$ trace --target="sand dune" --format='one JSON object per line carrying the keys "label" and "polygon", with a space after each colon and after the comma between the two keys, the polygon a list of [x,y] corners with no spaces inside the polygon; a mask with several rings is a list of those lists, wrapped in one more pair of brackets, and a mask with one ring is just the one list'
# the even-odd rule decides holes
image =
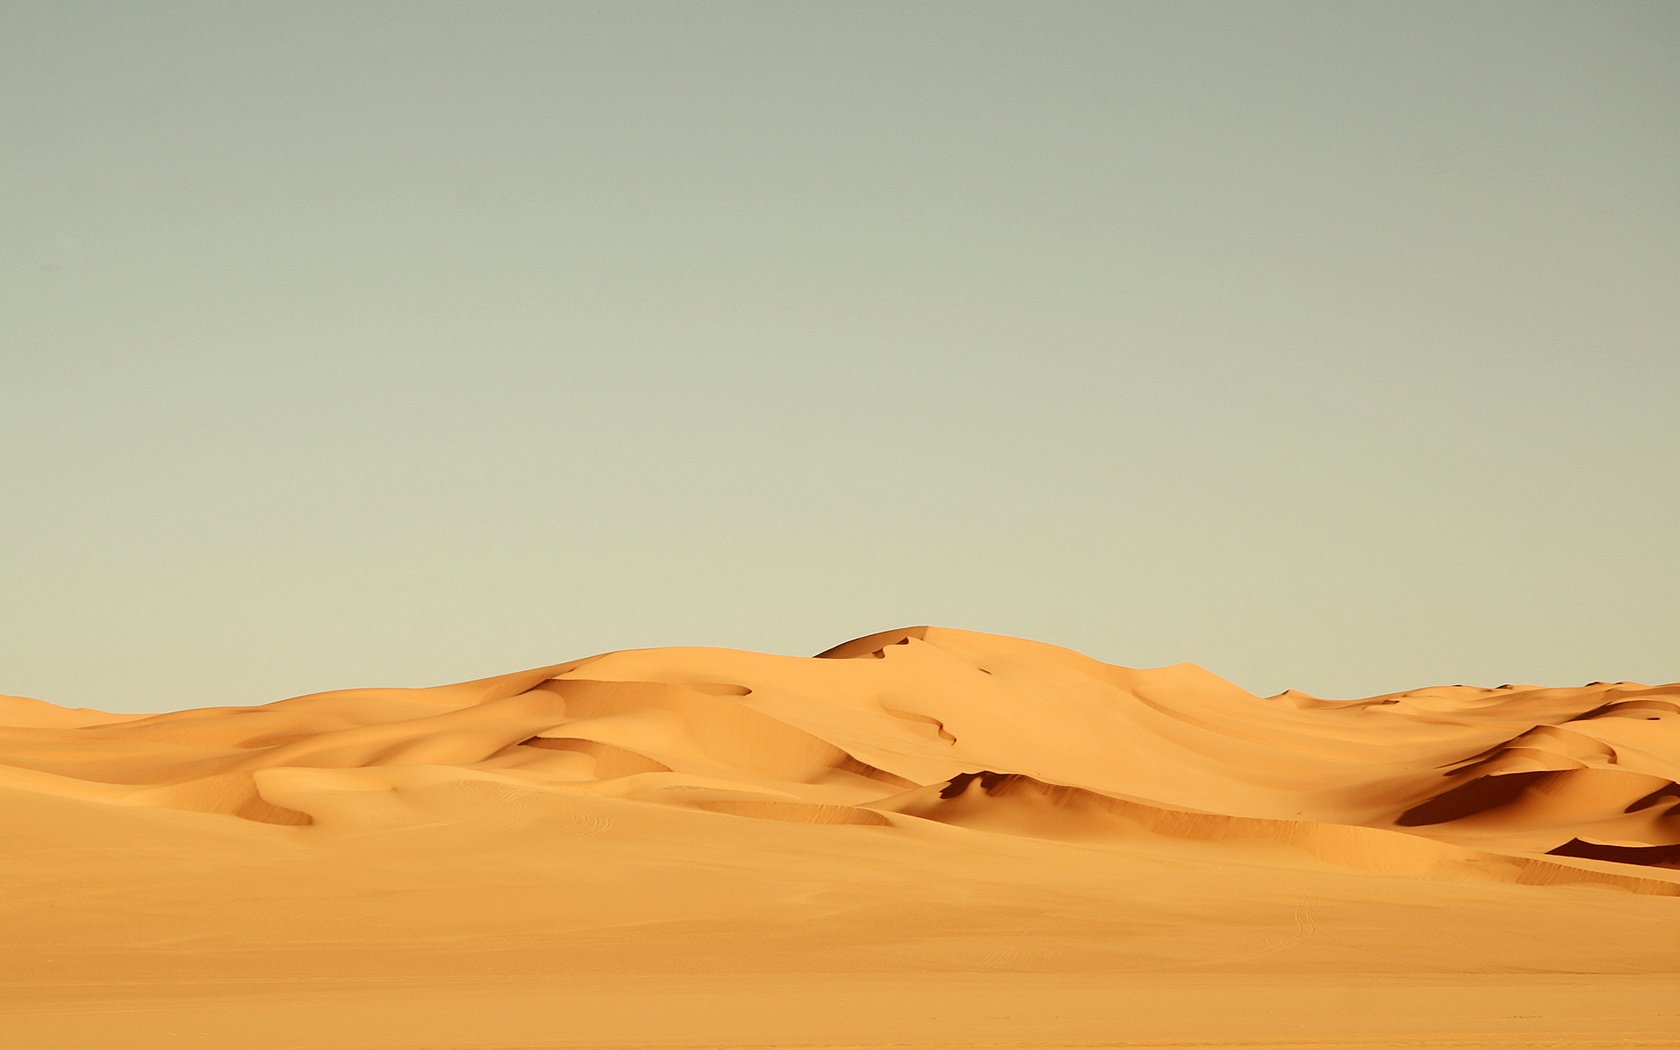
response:
{"label": "sand dune", "polygon": [[[1340,702],[1292,692],[1261,699],[1197,666],[1123,669],[1044,643],[925,626],[870,635],[805,659],[714,649],[637,649],[437,689],[352,689],[245,707],[120,717],[0,697],[0,817],[11,860],[0,872],[6,986],[37,1005],[18,1018],[35,1046],[84,1045],[123,987],[179,1003],[224,985],[238,996],[277,980],[318,988],[377,978],[427,990],[556,973],[822,975],[829,987],[897,973],[988,975],[977,990],[1004,974],[1342,974],[1676,973],[1680,957],[1680,685],[1442,687]],[[561,1033],[544,1042],[445,1040],[432,1028],[360,1044],[246,1033],[244,1045],[592,1045]],[[127,1045],[203,1045],[156,1027],[128,1025]],[[1095,998],[1066,1038],[1105,1046]],[[731,1035],[666,1042],[630,1031],[614,1045],[731,1045]],[[828,1045],[794,1026],[787,1045]]]}

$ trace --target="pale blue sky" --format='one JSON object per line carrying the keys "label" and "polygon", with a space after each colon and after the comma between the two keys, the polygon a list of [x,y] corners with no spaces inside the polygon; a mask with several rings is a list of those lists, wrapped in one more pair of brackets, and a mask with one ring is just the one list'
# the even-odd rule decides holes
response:
{"label": "pale blue sky", "polygon": [[1253,690],[1359,695],[1435,683],[1680,677],[1680,8],[1670,4],[1308,4],[0,4],[0,493],[0,691],[122,711],[259,702],[331,687],[440,684],[625,647],[701,644],[804,654],[876,629],[925,622],[1036,637],[1129,665],[1197,661]]}

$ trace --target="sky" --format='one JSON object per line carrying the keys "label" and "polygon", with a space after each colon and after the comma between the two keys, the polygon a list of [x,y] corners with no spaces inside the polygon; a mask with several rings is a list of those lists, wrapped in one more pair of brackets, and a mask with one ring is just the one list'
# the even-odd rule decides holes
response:
{"label": "sky", "polygon": [[1430,684],[1680,680],[1680,6],[1661,3],[904,3],[0,3],[0,692],[122,712],[261,702],[331,688],[441,685],[623,648],[700,644],[801,655],[874,631],[923,622],[1037,638],[1133,667],[1194,661],[1254,691],[1357,697]]}

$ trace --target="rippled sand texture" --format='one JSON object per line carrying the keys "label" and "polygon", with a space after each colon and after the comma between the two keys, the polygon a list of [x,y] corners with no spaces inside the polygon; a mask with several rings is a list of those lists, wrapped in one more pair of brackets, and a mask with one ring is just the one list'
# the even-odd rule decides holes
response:
{"label": "rippled sand texture", "polygon": [[1675,1046],[1680,1037],[1680,687],[1605,682],[1578,688],[1450,686],[1344,702],[1291,693],[1260,699],[1194,665],[1127,670],[1040,642],[916,627],[855,640],[811,659],[708,649],[635,650],[439,689],[338,691],[266,704],[132,718],[0,698],[0,1027],[6,1047],[557,1047]]}

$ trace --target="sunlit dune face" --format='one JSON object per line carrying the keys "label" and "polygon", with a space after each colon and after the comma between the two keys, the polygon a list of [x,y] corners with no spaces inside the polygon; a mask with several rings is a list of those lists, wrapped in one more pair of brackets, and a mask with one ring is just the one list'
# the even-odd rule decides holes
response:
{"label": "sunlit dune face", "polygon": [[[1534,971],[1665,972],[1671,943],[1651,934],[1680,920],[1680,687],[1622,685],[1561,689],[1448,687],[1343,702],[1290,693],[1262,699],[1196,666],[1124,669],[1041,643],[933,627],[866,637],[807,659],[708,649],[638,649],[451,687],[323,693],[265,705],[118,718],[10,698],[0,709],[0,826],[19,859],[0,870],[8,916],[0,941],[14,977],[100,988],[140,969],[170,996],[206,980],[342,981],[357,973],[426,984],[586,967],[595,975],[809,973],[854,983],[884,972],[946,973],[955,958],[978,976],[968,995],[1009,973],[1435,974],[1450,940],[1455,973],[1503,973],[1517,952]],[[1099,996],[1066,1006],[1070,1017],[1108,1018]],[[1549,915],[1546,937],[1527,934],[1536,908]]]}

